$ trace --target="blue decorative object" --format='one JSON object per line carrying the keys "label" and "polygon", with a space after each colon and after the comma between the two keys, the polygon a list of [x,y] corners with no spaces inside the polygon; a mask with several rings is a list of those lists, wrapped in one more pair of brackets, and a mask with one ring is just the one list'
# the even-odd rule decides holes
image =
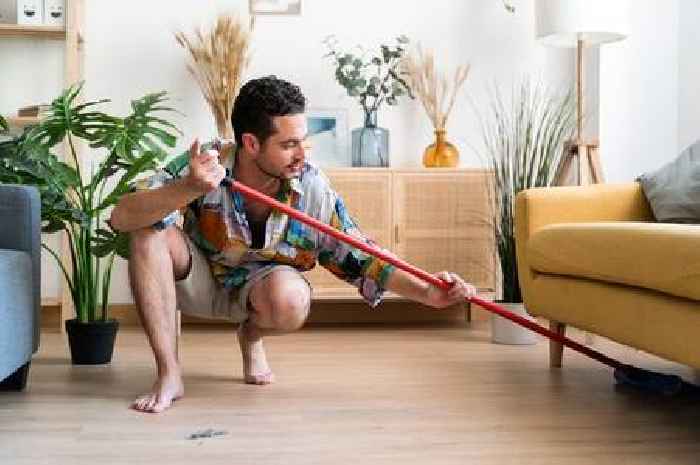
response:
{"label": "blue decorative object", "polygon": [[352,133],[352,167],[389,167],[389,130],[377,126],[377,115],[376,111],[366,112],[364,126],[353,130]]}

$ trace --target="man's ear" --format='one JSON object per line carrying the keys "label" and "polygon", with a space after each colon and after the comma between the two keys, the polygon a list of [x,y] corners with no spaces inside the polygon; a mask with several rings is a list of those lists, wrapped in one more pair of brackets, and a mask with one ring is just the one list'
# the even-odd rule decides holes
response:
{"label": "man's ear", "polygon": [[252,155],[257,155],[261,148],[258,138],[254,134],[250,133],[244,133],[241,137],[241,141],[244,149]]}

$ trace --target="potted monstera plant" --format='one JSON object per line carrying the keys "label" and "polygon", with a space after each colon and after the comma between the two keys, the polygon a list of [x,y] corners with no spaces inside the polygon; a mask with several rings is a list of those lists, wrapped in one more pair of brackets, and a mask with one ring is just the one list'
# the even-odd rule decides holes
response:
{"label": "potted monstera plant", "polygon": [[[42,245],[56,259],[71,295],[76,317],[65,322],[68,335],[73,364],[107,364],[111,359],[118,323],[108,317],[108,300],[111,274],[116,254],[128,258],[128,237],[112,229],[106,222],[107,211],[130,189],[137,178],[157,168],[167,156],[166,148],[175,146],[178,129],[162,116],[174,110],[163,104],[167,100],[165,92],[150,94],[131,102],[131,112],[125,117],[110,115],[96,109],[109,100],[92,101],[81,103],[78,98],[84,83],[79,83],[69,88],[53,101],[39,124],[27,129],[20,135],[0,143],[0,183],[33,184],[40,190],[42,209],[42,232],[47,233],[65,232],[68,245],[68,260],[62,261],[60,251]],[[55,153],[56,147],[65,141],[65,163]],[[89,146],[81,157],[77,148],[81,141]]]}

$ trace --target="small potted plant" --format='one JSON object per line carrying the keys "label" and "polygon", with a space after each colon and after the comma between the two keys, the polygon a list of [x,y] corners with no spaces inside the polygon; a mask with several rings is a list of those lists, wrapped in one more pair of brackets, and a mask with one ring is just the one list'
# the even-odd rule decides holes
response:
{"label": "small potted plant", "polygon": [[378,126],[377,117],[378,110],[385,103],[390,106],[398,104],[400,97],[406,95],[413,98],[409,85],[404,78],[405,72],[400,67],[409,39],[405,36],[398,37],[393,45],[381,44],[377,50],[367,50],[359,46],[351,51],[344,51],[339,48],[339,43],[335,36],[329,36],[323,41],[329,52],[325,56],[331,59],[334,66],[335,79],[347,92],[348,96],[357,99],[364,112],[364,126],[352,131],[352,166],[375,166],[384,167],[389,166],[389,131]]}
{"label": "small potted plant", "polygon": [[[502,304],[515,313],[526,316],[519,284],[515,246],[514,223],[515,196],[521,191],[530,188],[551,186],[565,150],[566,141],[570,139],[575,129],[575,104],[572,91],[562,95],[552,90],[526,80],[514,88],[509,102],[505,101],[497,87],[493,95],[487,118],[481,118],[481,122],[486,163],[493,173],[488,190],[492,210],[493,230],[501,272]],[[532,333],[494,314],[492,321],[493,341],[503,343],[532,343],[535,339]]]}
{"label": "small potted plant", "polygon": [[[42,232],[47,233],[66,232],[69,258],[65,266],[60,253],[42,244],[56,260],[68,286],[77,317],[66,322],[72,359],[74,364],[97,364],[110,362],[118,324],[108,317],[108,298],[111,274],[115,256],[128,257],[128,237],[111,229],[104,219],[106,210],[115,204],[121,196],[129,191],[137,177],[156,168],[166,156],[165,147],[175,147],[175,126],[163,119],[162,114],[173,110],[164,106],[165,93],[150,94],[132,102],[130,115],[122,118],[97,111],[95,107],[109,100],[80,103],[78,97],[83,85],[81,83],[68,89],[52,103],[39,124],[24,131],[22,135],[0,143],[0,183],[36,185],[40,192],[42,209]],[[106,155],[102,161],[81,162],[76,146],[81,140],[89,144],[91,156],[100,150]],[[52,151],[63,141],[71,164],[61,161]]]}

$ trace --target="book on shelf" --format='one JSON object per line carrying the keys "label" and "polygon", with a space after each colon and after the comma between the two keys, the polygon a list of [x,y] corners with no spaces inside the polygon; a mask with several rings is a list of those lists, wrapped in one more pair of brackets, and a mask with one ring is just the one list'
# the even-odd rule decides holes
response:
{"label": "book on shelf", "polygon": [[43,105],[32,105],[23,107],[18,110],[18,117],[37,117],[50,108],[50,105],[41,104]]}

